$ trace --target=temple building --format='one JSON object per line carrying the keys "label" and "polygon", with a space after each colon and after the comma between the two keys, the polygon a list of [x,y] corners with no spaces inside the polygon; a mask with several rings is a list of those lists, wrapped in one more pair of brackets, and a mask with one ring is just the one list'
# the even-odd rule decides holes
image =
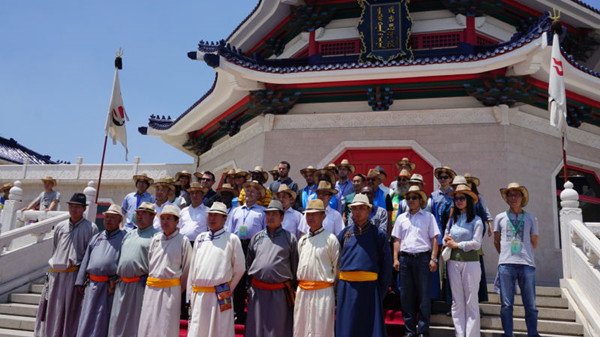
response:
{"label": "temple building", "polygon": [[[212,88],[174,120],[152,116],[148,125],[138,129],[143,134],[156,137],[195,158],[199,169],[218,172],[231,167],[248,169],[260,164],[269,169],[282,160],[291,162],[291,177],[303,188],[305,184],[298,170],[309,165],[320,167],[346,158],[362,173],[379,164],[386,170],[388,186],[399,173],[395,163],[405,156],[417,164],[415,172],[424,175],[428,194],[438,187],[433,175],[434,167],[450,166],[459,174],[470,172],[481,180],[480,192],[485,196],[492,215],[508,209],[498,190],[515,180],[528,188],[531,199],[525,210],[538,216],[540,227],[537,280],[539,284],[557,285],[562,276],[557,195],[563,188],[561,133],[549,124],[548,89],[553,31],[560,35],[567,100],[568,173],[580,195],[585,221],[600,221],[600,94],[600,12],[577,0],[567,0],[556,4],[560,17],[545,0],[415,0],[411,1],[359,0],[262,0],[225,40],[213,42],[200,41],[197,50],[188,53],[189,59],[202,61],[216,71]],[[495,266],[498,258],[491,239],[485,238],[486,265]],[[488,280],[493,280],[496,268],[488,268]]]}

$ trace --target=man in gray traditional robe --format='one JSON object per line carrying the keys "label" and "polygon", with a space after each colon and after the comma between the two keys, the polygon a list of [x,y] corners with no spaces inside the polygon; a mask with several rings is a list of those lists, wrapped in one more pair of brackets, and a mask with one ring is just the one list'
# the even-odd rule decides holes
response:
{"label": "man in gray traditional robe", "polygon": [[108,337],[136,337],[137,333],[148,271],[149,266],[148,255],[149,246],[153,236],[158,231],[152,226],[155,215],[153,202],[142,202],[136,211],[135,220],[137,228],[128,233],[123,240],[121,252],[117,269],[117,274],[120,278],[116,286],[109,326]]}
{"label": "man in gray traditional robe", "polygon": [[251,279],[251,286],[248,298],[248,317],[246,323],[246,337],[281,337],[292,336],[293,330],[293,289],[295,289],[294,281],[298,264],[297,243],[296,237],[281,227],[284,216],[284,212],[281,202],[274,199],[264,211],[267,228],[257,233],[250,241],[247,257],[248,275]]}
{"label": "man in gray traditional robe", "polygon": [[75,193],[68,204],[70,218],[60,223],[55,227],[53,243],[54,247],[52,255],[48,262],[50,268],[45,286],[43,290],[37,315],[34,336],[38,337],[49,337],[76,336],[81,307],[82,295],[74,287],[78,270],[90,240],[98,231],[97,225],[82,217],[86,207],[86,196],[82,193]]}
{"label": "man in gray traditional robe", "polygon": [[79,292],[84,294],[82,309],[77,332],[77,337],[107,337],[108,327],[113,299],[114,289],[117,278],[116,273],[122,242],[126,232],[119,229],[123,216],[120,206],[114,204],[104,213],[104,231],[96,235],[91,239],[81,264],[75,285]]}

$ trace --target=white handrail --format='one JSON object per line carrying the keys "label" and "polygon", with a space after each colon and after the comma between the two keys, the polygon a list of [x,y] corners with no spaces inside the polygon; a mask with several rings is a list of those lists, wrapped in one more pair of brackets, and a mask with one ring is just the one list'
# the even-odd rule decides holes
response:
{"label": "white handrail", "polygon": [[[7,252],[13,240],[25,237],[32,234],[36,239],[37,242],[42,239],[45,234],[51,232],[58,223],[69,218],[69,212],[61,212],[62,214],[56,216],[42,221],[6,232],[0,234],[0,248],[2,248],[1,255]],[[21,246],[16,248],[22,248]]]}

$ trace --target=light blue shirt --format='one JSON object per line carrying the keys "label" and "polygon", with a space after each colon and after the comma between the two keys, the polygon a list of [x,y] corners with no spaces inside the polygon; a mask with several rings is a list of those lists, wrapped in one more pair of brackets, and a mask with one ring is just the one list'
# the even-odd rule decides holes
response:
{"label": "light blue shirt", "polygon": [[460,249],[466,252],[474,250],[479,250],[481,247],[483,224],[480,217],[476,215],[470,222],[466,222],[466,214],[460,214],[456,223],[453,222],[453,218],[450,218],[446,230],[446,234],[448,234],[452,237],[454,241],[458,243]]}
{"label": "light blue shirt", "polygon": [[265,218],[264,213],[265,207],[255,204],[249,207],[245,204],[243,206],[235,208],[231,211],[225,224],[226,231],[237,235],[242,240],[250,239],[258,232],[266,228]]}
{"label": "light blue shirt", "polygon": [[[539,235],[538,228],[538,220],[534,215],[527,213],[516,215],[511,212],[508,217],[506,211],[497,215],[494,220],[494,232],[501,232],[500,251],[498,264],[516,264],[527,265],[535,267],[534,251],[531,239],[531,235]],[[510,249],[513,241],[520,242],[520,252],[514,252]],[[509,221],[509,216],[513,223],[513,226],[518,233],[515,234]],[[523,223],[519,226],[518,224],[523,216]]]}
{"label": "light blue shirt", "polygon": [[146,192],[140,195],[136,191],[126,195],[122,203],[121,207],[124,214],[126,215],[124,229],[129,231],[137,227],[135,224],[135,212],[136,210],[142,202],[146,202],[155,203],[155,198],[150,193]]}

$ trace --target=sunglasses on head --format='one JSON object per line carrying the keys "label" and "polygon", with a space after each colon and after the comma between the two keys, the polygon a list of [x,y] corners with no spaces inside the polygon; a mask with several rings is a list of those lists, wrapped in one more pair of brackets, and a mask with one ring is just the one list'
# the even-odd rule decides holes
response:
{"label": "sunglasses on head", "polygon": [[408,200],[419,200],[421,199],[420,196],[406,196],[405,199]]}
{"label": "sunglasses on head", "polygon": [[454,197],[454,201],[466,201],[467,198],[464,196],[460,196],[458,197]]}

